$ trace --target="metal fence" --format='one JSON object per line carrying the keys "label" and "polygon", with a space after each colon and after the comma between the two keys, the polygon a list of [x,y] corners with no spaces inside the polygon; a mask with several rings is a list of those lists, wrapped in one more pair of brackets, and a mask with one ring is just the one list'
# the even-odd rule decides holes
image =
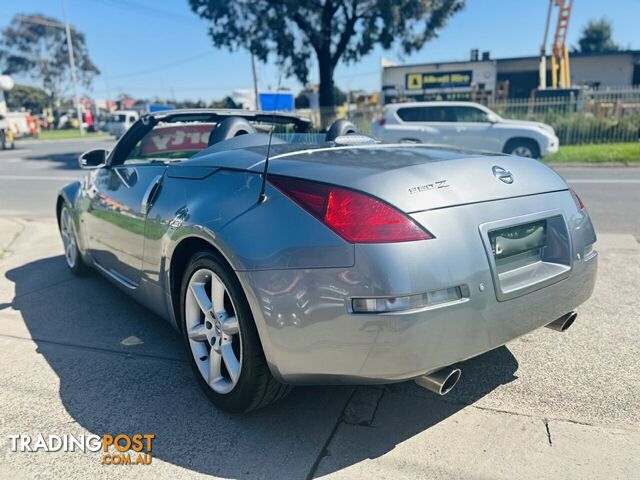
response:
{"label": "metal fence", "polygon": [[[547,123],[553,127],[560,140],[560,145],[571,145],[601,143],[634,142],[640,140],[640,88],[593,90],[561,98],[512,99],[501,101],[488,101],[486,105],[504,118],[537,121]],[[340,118],[349,119],[364,132],[370,132],[371,121],[381,116],[382,108],[375,105],[350,105],[322,111],[318,109],[313,110],[305,109],[296,112],[311,119],[315,127],[320,131],[323,119]]]}

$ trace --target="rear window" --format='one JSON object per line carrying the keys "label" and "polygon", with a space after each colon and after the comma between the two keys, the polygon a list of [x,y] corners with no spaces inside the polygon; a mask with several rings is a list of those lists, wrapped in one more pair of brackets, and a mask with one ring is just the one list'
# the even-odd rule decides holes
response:
{"label": "rear window", "polygon": [[402,120],[406,122],[450,122],[455,121],[450,108],[446,107],[439,107],[436,106],[432,107],[405,107],[397,109],[397,114],[400,118]]}

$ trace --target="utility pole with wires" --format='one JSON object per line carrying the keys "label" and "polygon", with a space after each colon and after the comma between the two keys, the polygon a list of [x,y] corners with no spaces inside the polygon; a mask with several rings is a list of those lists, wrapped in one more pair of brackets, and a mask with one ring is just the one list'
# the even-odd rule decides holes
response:
{"label": "utility pole with wires", "polygon": [[253,77],[253,81],[255,100],[255,106],[256,110],[260,110],[260,102],[258,88],[258,81],[256,67],[256,63],[255,56],[252,52],[251,54],[252,72]]}
{"label": "utility pole with wires", "polygon": [[65,30],[71,74],[74,91],[74,97],[79,124],[80,134],[84,135],[83,122],[81,116],[81,108],[77,86],[77,77],[70,26],[68,20],[67,15],[66,0],[61,0],[65,22],[64,24],[37,19],[32,19],[26,16],[20,15],[16,16],[19,20],[48,27],[59,28]]}
{"label": "utility pole with wires", "polygon": [[67,12],[67,0],[61,0],[63,10],[66,36],[72,81],[74,92],[74,98],[79,126],[80,136],[84,135],[83,122],[81,112],[81,108],[77,85],[77,76],[74,57],[73,46]]}

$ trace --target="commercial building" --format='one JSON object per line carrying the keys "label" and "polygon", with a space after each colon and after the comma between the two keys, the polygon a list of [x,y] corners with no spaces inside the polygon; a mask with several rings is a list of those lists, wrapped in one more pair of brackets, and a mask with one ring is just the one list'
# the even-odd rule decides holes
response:
{"label": "commercial building", "polygon": [[[382,67],[382,102],[438,100],[473,100],[477,101],[498,100],[508,98],[529,98],[538,85],[538,68],[540,58],[534,56],[497,59],[491,59],[489,52],[483,52],[481,56],[477,50],[472,50],[469,61],[462,61],[385,66]],[[571,85],[578,87],[585,86],[597,88],[629,88],[633,86],[640,86],[640,50],[625,50],[623,51],[587,54],[575,53],[570,54],[571,76]]]}

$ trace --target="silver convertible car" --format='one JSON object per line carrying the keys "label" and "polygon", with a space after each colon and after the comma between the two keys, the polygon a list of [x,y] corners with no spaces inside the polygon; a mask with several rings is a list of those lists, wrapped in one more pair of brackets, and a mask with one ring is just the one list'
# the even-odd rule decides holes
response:
{"label": "silver convertible car", "polygon": [[129,129],[111,151],[93,150],[79,157],[82,168],[92,170],[83,181],[69,184],[59,194],[56,210],[68,267],[78,275],[92,267],[170,323],[183,335],[197,380],[212,402],[224,410],[243,413],[282,398],[294,384],[376,384],[410,380],[442,395],[451,389],[461,374],[455,363],[479,355],[544,325],[562,331],[576,319],[575,308],[591,297],[597,270],[596,234],[583,204],[562,178],[537,160],[414,144],[382,144],[360,134],[346,121],[337,121],[324,136],[308,134],[309,122],[295,116],[224,110],[177,110],[144,116]]}

